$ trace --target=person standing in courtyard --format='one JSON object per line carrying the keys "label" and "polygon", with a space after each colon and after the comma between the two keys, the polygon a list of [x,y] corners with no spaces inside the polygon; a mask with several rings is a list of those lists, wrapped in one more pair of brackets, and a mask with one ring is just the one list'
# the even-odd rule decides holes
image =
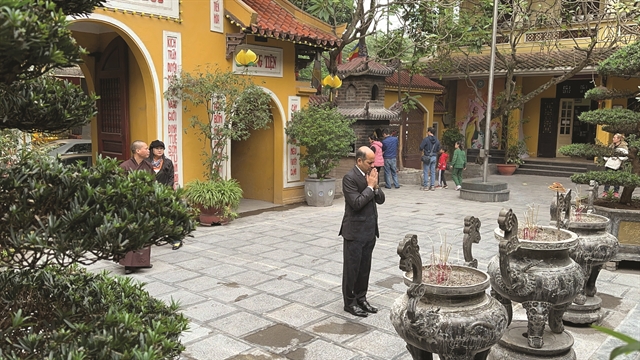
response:
{"label": "person standing in courtyard", "polygon": [[432,126],[427,129],[427,136],[422,141],[419,148],[424,154],[421,158],[423,165],[423,173],[422,186],[425,191],[430,190],[435,190],[435,181],[436,175],[437,155],[440,150],[440,143],[434,135],[435,130]]}
{"label": "person standing in courtyard", "polygon": [[375,159],[375,155],[369,147],[363,146],[356,151],[356,165],[344,176],[342,185],[345,202],[345,211],[339,233],[343,238],[343,266],[342,289],[345,311],[360,317],[367,317],[369,313],[377,313],[378,309],[370,305],[367,299],[367,294],[372,255],[376,240],[379,236],[377,205],[385,203],[385,194],[378,186],[378,172],[373,166]]}
{"label": "person standing in courtyard", "polygon": [[455,144],[455,149],[452,160],[451,164],[452,168],[452,176],[453,180],[456,185],[455,190],[460,190],[462,181],[462,171],[466,169],[467,159],[466,154],[462,148],[461,141],[457,141]]}
{"label": "person standing in courtyard", "polygon": [[375,161],[373,166],[375,167],[379,175],[383,169],[384,165],[384,160],[383,155],[382,144],[375,135],[370,135],[369,138],[370,146],[373,151],[374,151],[375,155]]}
{"label": "person standing in courtyard", "polygon": [[385,188],[391,189],[391,180],[396,189],[400,187],[398,180],[397,171],[398,137],[391,136],[388,129],[383,129],[383,135],[382,144],[384,163],[384,170]]}
{"label": "person standing in courtyard", "polygon": [[[150,145],[150,155],[147,160],[147,161],[151,163],[157,182],[162,184],[172,189],[175,189],[175,184],[174,180],[175,178],[173,162],[164,155],[165,145],[161,140],[153,140]],[[181,240],[172,241],[172,250],[178,250],[183,244]]]}
{"label": "person standing in courtyard", "polygon": [[[617,133],[613,136],[613,140],[609,147],[614,150],[615,155],[611,157],[604,157],[605,162],[605,169],[608,171],[618,171],[621,169],[623,161],[627,160],[628,150],[628,144],[624,141],[624,137],[621,133]],[[620,186],[616,185],[612,187],[614,192],[614,197],[619,197]],[[607,196],[609,191],[610,186],[605,184],[604,189],[602,196]]]}
{"label": "person standing in courtyard", "polygon": [[445,176],[445,172],[447,168],[447,164],[449,156],[445,151],[441,148],[439,152],[438,163],[437,167],[438,177],[438,185],[435,187],[440,187],[446,189],[447,187]]}
{"label": "person standing in courtyard", "polygon": [[[154,172],[151,163],[147,161],[150,153],[147,144],[141,140],[136,140],[131,145],[131,149],[132,155],[130,159],[123,162],[119,166],[126,171],[124,172],[139,171],[144,171],[154,175]],[[125,274],[131,274],[135,269],[142,268],[152,268],[153,266],[150,262],[150,258],[151,246],[141,249],[132,251],[127,253],[124,258],[120,259],[119,264],[125,266]]]}

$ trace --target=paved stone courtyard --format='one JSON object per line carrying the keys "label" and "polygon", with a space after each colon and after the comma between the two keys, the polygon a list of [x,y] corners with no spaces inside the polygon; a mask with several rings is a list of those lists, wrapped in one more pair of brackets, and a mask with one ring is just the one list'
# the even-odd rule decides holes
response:
{"label": "paved stone courtyard", "polygon": [[[169,245],[152,248],[153,269],[144,269],[130,276],[147,284],[145,288],[153,295],[165,301],[178,300],[185,315],[191,319],[189,332],[184,333],[183,342],[186,346],[182,359],[220,360],[225,359],[378,359],[411,360],[403,341],[395,332],[389,319],[389,309],[394,300],[406,291],[398,265],[397,244],[407,234],[417,234],[423,259],[427,262],[433,248],[437,251],[443,238],[453,246],[449,262],[463,264],[462,243],[463,217],[473,215],[481,220],[482,241],[472,249],[481,270],[486,270],[489,259],[498,253],[498,245],[493,236],[500,208],[512,208],[520,219],[528,203],[540,204],[539,224],[547,225],[549,221],[549,204],[555,194],[546,187],[557,180],[567,187],[574,186],[568,178],[553,178],[523,175],[509,177],[491,176],[490,181],[508,181],[511,192],[510,201],[502,203],[478,203],[461,200],[453,187],[428,192],[419,190],[419,185],[406,185],[398,189],[385,189],[386,203],[378,207],[381,234],[374,251],[368,300],[381,311],[366,318],[357,318],[343,311],[341,291],[342,257],[342,238],[337,236],[344,209],[343,198],[336,199],[332,207],[314,208],[305,205],[270,209],[260,213],[248,213],[225,226],[199,228],[180,250],[172,251]],[[605,309],[604,325],[640,339],[640,266],[635,262],[613,272],[602,270],[597,286]],[[575,339],[574,347],[578,359],[608,359],[608,354],[619,342],[587,327],[566,327]],[[123,275],[123,268],[111,262],[101,262],[90,266],[94,270],[107,270]],[[526,318],[520,306],[515,304],[515,319]],[[620,360],[640,359],[637,355],[616,358]]]}

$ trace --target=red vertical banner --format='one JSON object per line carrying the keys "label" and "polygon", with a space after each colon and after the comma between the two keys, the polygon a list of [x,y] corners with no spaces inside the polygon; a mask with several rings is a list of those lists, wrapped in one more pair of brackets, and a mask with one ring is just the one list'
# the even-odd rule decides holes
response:
{"label": "red vertical banner", "polygon": [[[182,174],[182,106],[181,101],[177,99],[173,99],[169,100],[165,99],[164,104],[163,124],[164,132],[163,136],[166,148],[166,155],[174,164],[174,182],[181,186],[183,185]],[[164,89],[167,90],[169,85],[169,79],[178,75],[181,67],[181,33],[163,31],[163,51]]]}
{"label": "red vertical banner", "polygon": [[[299,147],[288,142],[288,137],[285,137],[286,144],[285,149],[287,149],[286,161],[287,161],[286,167],[287,171],[287,182],[300,182],[300,168],[299,157],[300,149]],[[300,110],[301,102],[300,97],[296,96],[288,96],[289,119],[290,122],[294,113]]]}

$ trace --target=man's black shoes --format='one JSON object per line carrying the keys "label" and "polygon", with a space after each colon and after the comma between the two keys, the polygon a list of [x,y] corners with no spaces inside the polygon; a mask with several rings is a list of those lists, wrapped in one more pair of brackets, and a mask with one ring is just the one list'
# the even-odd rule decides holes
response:
{"label": "man's black shoes", "polygon": [[348,306],[344,306],[344,310],[349,313],[355,316],[362,317],[367,317],[368,315],[368,313],[357,305],[352,305]]}
{"label": "man's black shoes", "polygon": [[378,311],[378,309],[370,305],[367,300],[363,300],[365,301],[358,302],[358,306],[363,310],[368,313],[377,313]]}

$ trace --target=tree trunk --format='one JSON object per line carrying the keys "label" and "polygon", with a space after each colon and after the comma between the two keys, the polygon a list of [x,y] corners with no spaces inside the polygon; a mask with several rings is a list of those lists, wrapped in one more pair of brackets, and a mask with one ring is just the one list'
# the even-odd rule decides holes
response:
{"label": "tree trunk", "polygon": [[625,204],[630,204],[632,200],[632,196],[635,189],[635,187],[631,186],[624,186],[622,193],[621,193],[619,202]]}

